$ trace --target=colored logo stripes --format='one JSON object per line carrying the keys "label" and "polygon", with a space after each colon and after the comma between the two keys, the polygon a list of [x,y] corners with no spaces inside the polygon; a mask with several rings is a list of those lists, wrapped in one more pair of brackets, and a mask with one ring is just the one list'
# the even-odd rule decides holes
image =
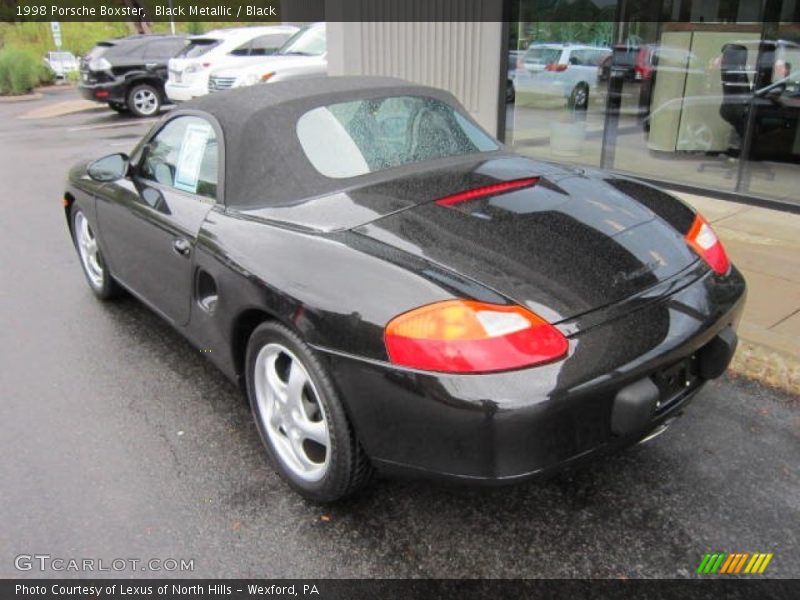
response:
{"label": "colored logo stripes", "polygon": [[696,571],[699,574],[763,574],[773,556],[773,553],[748,553],[706,553]]}

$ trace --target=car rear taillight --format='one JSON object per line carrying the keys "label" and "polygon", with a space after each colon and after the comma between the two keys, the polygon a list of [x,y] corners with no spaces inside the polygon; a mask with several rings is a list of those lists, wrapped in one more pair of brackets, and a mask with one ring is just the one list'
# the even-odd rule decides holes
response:
{"label": "car rear taillight", "polygon": [[562,72],[568,69],[569,64],[558,64],[552,63],[545,65],[545,71],[558,72]]}
{"label": "car rear taillight", "polygon": [[469,300],[450,300],[427,305],[397,316],[389,322],[385,329],[385,344],[391,362],[401,366],[430,371],[458,373],[475,373],[499,371],[531,366],[553,361],[564,356],[568,349],[568,341],[555,327],[534,313],[520,306],[498,305]]}
{"label": "car rear taillight", "polygon": [[730,268],[730,261],[724,248],[721,242],[709,224],[701,215],[697,214],[691,227],[685,238],[690,247],[702,258],[706,261],[713,270],[718,274],[726,274]]}
{"label": "car rear taillight", "polygon": [[643,80],[650,79],[654,69],[648,64],[649,58],[649,53],[647,47],[643,47],[639,49],[636,57],[634,67],[635,78],[638,80]]}

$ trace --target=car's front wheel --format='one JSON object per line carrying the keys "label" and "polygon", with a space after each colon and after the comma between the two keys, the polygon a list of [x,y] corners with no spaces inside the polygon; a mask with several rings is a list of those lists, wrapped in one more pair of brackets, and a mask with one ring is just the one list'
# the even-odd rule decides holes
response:
{"label": "car's front wheel", "polygon": [[140,84],[132,87],[127,96],[127,105],[132,114],[138,117],[149,117],[158,114],[161,107],[161,97],[158,90],[154,87],[148,84]]}
{"label": "car's front wheel", "polygon": [[73,206],[72,215],[72,234],[84,274],[91,289],[97,297],[103,300],[108,300],[118,295],[120,288],[109,272],[100,250],[96,236],[87,218],[79,208]]}
{"label": "car's front wheel", "polygon": [[330,377],[314,352],[296,333],[276,322],[266,322],[256,328],[249,340],[246,356],[247,393],[260,435],[277,470],[292,488],[308,499],[318,502],[333,502],[354,493],[368,482],[372,473],[372,468],[349,421]]}

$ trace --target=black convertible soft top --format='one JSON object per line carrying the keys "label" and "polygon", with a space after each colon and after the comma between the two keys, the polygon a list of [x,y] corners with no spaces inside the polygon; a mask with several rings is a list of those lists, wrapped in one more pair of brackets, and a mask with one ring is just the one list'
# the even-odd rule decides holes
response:
{"label": "black convertible soft top", "polygon": [[[312,78],[257,85],[205,96],[185,103],[173,115],[189,111],[201,111],[214,117],[220,124],[224,137],[225,203],[229,206],[244,208],[292,204],[308,198],[338,191],[360,183],[382,178],[381,174],[372,173],[347,179],[332,179],[320,174],[309,162],[297,138],[296,127],[298,118],[313,108],[346,101],[400,95],[414,95],[434,98],[454,106],[464,115],[469,115],[452,95],[439,89],[413,84],[397,78],[343,76]],[[414,164],[402,168],[414,170]]]}

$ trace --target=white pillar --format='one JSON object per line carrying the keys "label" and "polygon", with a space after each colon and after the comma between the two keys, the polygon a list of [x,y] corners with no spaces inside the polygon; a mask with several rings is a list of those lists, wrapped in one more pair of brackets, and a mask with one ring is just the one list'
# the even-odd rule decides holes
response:
{"label": "white pillar", "polygon": [[[495,21],[327,22],[328,50],[328,71],[330,75],[378,75],[399,77],[409,81],[444,89],[453,93],[479,123],[492,134],[496,134],[501,82],[500,65],[503,24],[498,13]],[[463,0],[443,5],[458,13],[442,13],[441,3],[436,13],[439,18],[461,18],[482,15],[489,5],[500,7],[501,3],[488,0]],[[393,0],[327,0],[326,15],[337,15],[331,7],[339,2],[347,2],[350,15],[353,2],[385,3],[392,4]],[[428,7],[438,4],[421,0],[405,0],[404,8],[418,4],[422,15]]]}

